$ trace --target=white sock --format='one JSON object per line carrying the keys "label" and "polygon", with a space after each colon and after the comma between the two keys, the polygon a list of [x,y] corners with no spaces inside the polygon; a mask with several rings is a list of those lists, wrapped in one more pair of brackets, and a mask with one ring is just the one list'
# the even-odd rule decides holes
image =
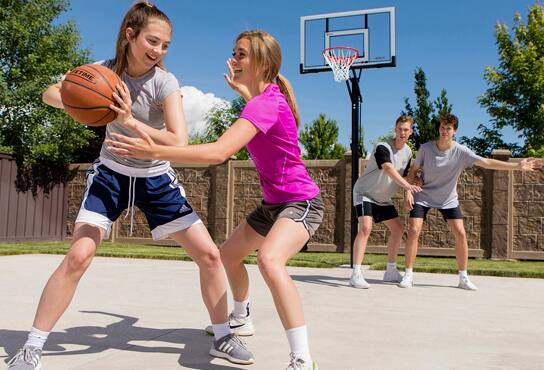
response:
{"label": "white sock", "polygon": [[405,276],[409,276],[413,275],[413,268],[405,268]]}
{"label": "white sock", "polygon": [[28,335],[28,338],[24,346],[24,347],[31,346],[41,349],[43,349],[43,347],[47,339],[50,332],[45,332],[40,330],[33,327],[32,327]]}
{"label": "white sock", "polygon": [[459,270],[459,278],[468,278],[467,270]]}
{"label": "white sock", "polygon": [[307,364],[311,365],[312,361],[309,349],[308,337],[307,333],[307,329],[306,325],[295,328],[289,329],[285,331],[286,333],[290,348],[290,351],[300,358],[304,360]]}
{"label": "white sock", "polygon": [[353,274],[360,273],[362,272],[361,267],[361,265],[358,265],[354,264],[353,267],[353,272],[352,272]]}
{"label": "white sock", "polygon": [[212,324],[214,335],[215,340],[217,340],[227,335],[231,334],[231,331],[229,322],[227,320],[227,322],[219,324]]}
{"label": "white sock", "polygon": [[396,262],[388,262],[387,265],[387,269],[388,271],[392,270],[396,270],[397,269],[397,265]]}
{"label": "white sock", "polygon": [[235,317],[242,318],[247,317],[249,314],[249,298],[241,302],[234,300],[234,308],[233,313]]}

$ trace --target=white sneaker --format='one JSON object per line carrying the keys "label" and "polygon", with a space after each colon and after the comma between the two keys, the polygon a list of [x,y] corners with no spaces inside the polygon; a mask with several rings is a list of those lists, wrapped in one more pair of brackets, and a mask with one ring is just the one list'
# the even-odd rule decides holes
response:
{"label": "white sneaker", "polygon": [[363,275],[359,272],[360,273],[353,273],[349,281],[350,286],[361,289],[368,289],[370,286],[368,282],[364,279]]}
{"label": "white sneaker", "polygon": [[290,362],[286,369],[287,370],[318,370],[318,367],[316,362],[311,363],[311,364],[306,362],[293,353],[290,353]]}
{"label": "white sneaker", "polygon": [[469,276],[462,276],[464,277],[460,277],[459,280],[458,288],[468,290],[475,291],[479,289],[472,283],[468,277]]}
{"label": "white sneaker", "polygon": [[402,281],[403,277],[401,273],[395,268],[395,269],[386,270],[383,277],[383,281],[386,282],[392,282],[399,283]]}
{"label": "white sneaker", "polygon": [[398,286],[402,288],[409,288],[413,287],[413,275],[411,274],[405,274]]}
{"label": "white sneaker", "polygon": [[[255,333],[255,329],[250,315],[242,318],[236,318],[232,312],[229,316],[229,322],[230,328],[233,333],[239,336],[250,336]],[[212,335],[214,334],[212,325],[208,325],[205,330],[208,334]]]}

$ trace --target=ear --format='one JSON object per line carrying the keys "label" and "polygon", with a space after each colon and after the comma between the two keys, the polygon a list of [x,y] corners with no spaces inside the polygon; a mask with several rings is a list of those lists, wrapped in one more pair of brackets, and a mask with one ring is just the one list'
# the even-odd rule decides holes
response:
{"label": "ear", "polygon": [[134,31],[131,27],[127,27],[125,31],[125,36],[128,41],[132,41],[134,38]]}

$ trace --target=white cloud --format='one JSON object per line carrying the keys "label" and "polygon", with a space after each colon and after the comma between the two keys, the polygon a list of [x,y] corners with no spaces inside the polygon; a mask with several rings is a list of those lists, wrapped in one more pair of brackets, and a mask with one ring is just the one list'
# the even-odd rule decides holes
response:
{"label": "white cloud", "polygon": [[217,104],[230,104],[225,100],[217,97],[212,93],[204,93],[195,87],[191,86],[184,86],[180,88],[183,98],[183,103],[189,134],[200,133],[204,131],[206,124],[205,118],[208,111]]}

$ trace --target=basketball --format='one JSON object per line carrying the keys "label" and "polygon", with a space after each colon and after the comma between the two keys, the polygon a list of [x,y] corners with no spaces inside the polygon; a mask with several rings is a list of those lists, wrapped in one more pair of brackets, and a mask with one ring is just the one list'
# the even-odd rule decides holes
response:
{"label": "basketball", "polygon": [[104,66],[97,64],[87,64],[78,67],[70,71],[62,82],[60,92],[65,111],[75,120],[80,123],[90,126],[102,126],[113,121],[118,114],[108,107],[112,104],[116,104],[112,93],[116,91],[115,85],[121,83],[119,76],[112,70]]}

